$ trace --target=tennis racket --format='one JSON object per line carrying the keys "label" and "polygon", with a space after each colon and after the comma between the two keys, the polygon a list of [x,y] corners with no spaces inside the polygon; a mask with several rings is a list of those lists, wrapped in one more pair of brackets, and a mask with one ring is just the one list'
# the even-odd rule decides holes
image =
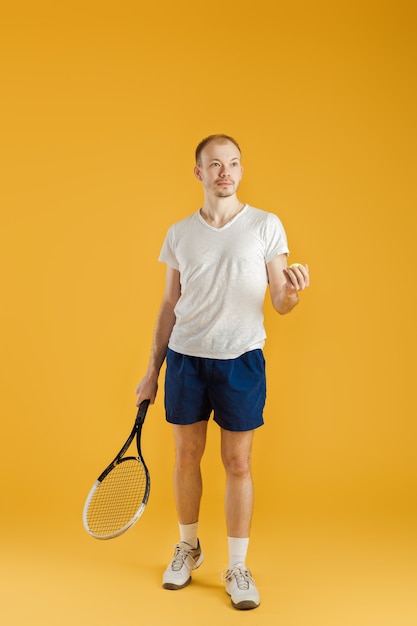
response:
{"label": "tennis racket", "polygon": [[[144,400],[139,407],[133,428],[127,440],[115,458],[100,475],[90,490],[83,508],[83,523],[86,530],[90,535],[98,539],[108,539],[116,537],[128,530],[137,521],[144,511],[149,497],[150,487],[150,476],[141,453],[141,432],[149,404],[149,400]],[[125,456],[136,435],[137,456]]]}

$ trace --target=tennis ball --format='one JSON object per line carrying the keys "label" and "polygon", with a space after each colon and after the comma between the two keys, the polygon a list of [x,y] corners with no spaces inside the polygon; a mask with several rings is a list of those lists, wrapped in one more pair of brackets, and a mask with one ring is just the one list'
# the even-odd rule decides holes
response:
{"label": "tennis ball", "polygon": [[294,263],[289,266],[290,268],[293,267],[298,267],[303,265],[299,263]]}

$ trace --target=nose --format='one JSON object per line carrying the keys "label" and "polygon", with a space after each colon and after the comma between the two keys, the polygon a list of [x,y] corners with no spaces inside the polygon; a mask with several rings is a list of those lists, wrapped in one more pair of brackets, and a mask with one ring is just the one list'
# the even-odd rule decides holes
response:
{"label": "nose", "polygon": [[220,176],[223,177],[229,176],[229,171],[226,165],[222,165],[220,173]]}

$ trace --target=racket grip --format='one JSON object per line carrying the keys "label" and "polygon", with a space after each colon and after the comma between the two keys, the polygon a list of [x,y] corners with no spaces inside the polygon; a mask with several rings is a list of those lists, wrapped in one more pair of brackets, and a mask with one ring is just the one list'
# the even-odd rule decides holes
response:
{"label": "racket grip", "polygon": [[145,417],[150,403],[150,399],[145,399],[140,403],[137,414],[137,420],[143,421]]}

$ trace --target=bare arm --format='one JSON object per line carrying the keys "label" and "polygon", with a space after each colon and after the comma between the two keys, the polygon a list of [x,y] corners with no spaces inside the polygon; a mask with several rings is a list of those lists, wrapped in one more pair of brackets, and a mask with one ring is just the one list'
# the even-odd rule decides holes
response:
{"label": "bare arm", "polygon": [[143,399],[150,399],[151,403],[154,403],[158,388],[158,379],[160,370],[165,359],[168,344],[171,333],[175,323],[175,316],[174,309],[181,292],[179,271],[167,266],[165,289],[163,298],[157,318],[149,363],[147,371],[144,377],[139,384],[136,390],[138,406]]}
{"label": "bare arm", "polygon": [[267,270],[271,300],[275,310],[281,314],[289,313],[298,303],[299,299],[299,292],[303,290],[309,286],[309,276],[308,265],[287,266],[287,254],[282,254],[277,256],[267,264]]}

